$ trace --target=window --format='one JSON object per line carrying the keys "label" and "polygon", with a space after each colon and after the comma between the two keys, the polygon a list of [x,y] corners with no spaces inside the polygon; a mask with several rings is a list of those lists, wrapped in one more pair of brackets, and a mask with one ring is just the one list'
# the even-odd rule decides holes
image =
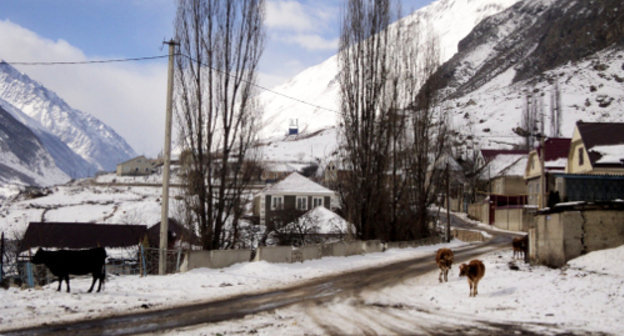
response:
{"label": "window", "polygon": [[582,166],[584,163],[584,152],[582,147],[578,149],[579,158],[578,161],[579,166]]}
{"label": "window", "polygon": [[272,196],[271,199],[271,210],[279,210],[283,209],[283,196]]}
{"label": "window", "polygon": [[323,197],[314,197],[313,200],[313,208],[320,206],[323,206]]}
{"label": "window", "polygon": [[296,209],[299,210],[307,210],[307,196],[297,196],[296,199]]}

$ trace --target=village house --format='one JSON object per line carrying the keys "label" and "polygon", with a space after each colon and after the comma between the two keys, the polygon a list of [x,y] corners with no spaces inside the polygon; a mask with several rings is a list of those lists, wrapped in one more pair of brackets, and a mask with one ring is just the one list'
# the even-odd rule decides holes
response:
{"label": "village house", "polygon": [[296,172],[293,172],[281,181],[273,185],[267,187],[254,196],[254,203],[253,210],[254,216],[258,216],[260,225],[268,225],[277,216],[285,212],[304,212],[319,206],[331,209],[331,199],[335,197],[335,192],[320,185],[303,176]]}
{"label": "village house", "polygon": [[580,121],[576,124],[570,146],[565,173],[557,174],[556,185],[561,201],[608,201],[624,198],[624,123],[588,123]]}
{"label": "village house", "polygon": [[482,202],[471,204],[468,211],[470,216],[485,223],[506,229],[515,229],[521,232],[527,224],[523,222],[522,216],[515,214],[524,212],[524,206],[527,200],[527,190],[524,178],[524,172],[528,159],[526,150],[505,150],[483,149],[478,162],[485,165],[481,171],[481,179],[488,181],[487,196]]}
{"label": "village house", "polygon": [[[539,146],[529,153],[524,175],[526,181],[528,193],[527,205],[539,207],[538,205],[547,206],[547,198],[550,193],[555,191],[555,177],[554,173],[561,173],[565,171],[570,145],[570,138],[549,138],[544,141],[544,146]],[[541,161],[542,155],[544,158],[544,173],[545,187],[541,186],[542,166]]]}
{"label": "village house", "polygon": [[117,165],[116,174],[118,176],[143,176],[152,174],[154,171],[154,162],[148,159],[143,156],[139,156],[134,158],[127,161],[121,163]]}
{"label": "village house", "polygon": [[624,166],[624,123],[587,123],[579,121],[576,125],[571,141],[564,173],[554,173],[556,179],[555,186],[563,202],[548,207],[537,213],[534,226],[529,230],[529,254],[532,261],[556,267],[562,266],[571,259],[592,251],[619,246],[624,243]]}

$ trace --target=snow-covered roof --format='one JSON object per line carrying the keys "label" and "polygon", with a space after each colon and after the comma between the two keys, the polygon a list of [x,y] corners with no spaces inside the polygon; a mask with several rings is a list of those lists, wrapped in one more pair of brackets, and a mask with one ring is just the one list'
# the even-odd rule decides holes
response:
{"label": "snow-covered roof", "polygon": [[590,151],[600,154],[600,157],[594,162],[600,164],[621,164],[624,160],[624,144],[618,144],[616,145],[608,145],[594,146]]}
{"label": "snow-covered roof", "polygon": [[324,187],[297,173],[293,172],[281,181],[273,185],[267,187],[261,192],[264,194],[295,194],[318,195],[323,195],[330,196],[334,194],[334,191]]}
{"label": "snow-covered roof", "polygon": [[525,169],[527,164],[528,156],[525,154],[516,154],[512,155],[498,155],[488,163],[488,168],[483,170],[483,178],[492,178],[502,176],[524,176]]}
{"label": "snow-covered roof", "polygon": [[[318,206],[304,214],[296,220],[299,224],[308,226],[309,231],[318,234],[345,234],[355,232],[353,225],[348,222],[337,214],[322,206]],[[287,225],[295,225],[294,222]]]}

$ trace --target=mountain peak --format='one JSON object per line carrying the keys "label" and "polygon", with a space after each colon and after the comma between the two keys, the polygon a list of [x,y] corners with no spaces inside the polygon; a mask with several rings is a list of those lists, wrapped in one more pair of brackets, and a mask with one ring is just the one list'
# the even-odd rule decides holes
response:
{"label": "mountain peak", "polygon": [[[121,136],[116,133],[113,129],[91,115],[82,111],[74,109],[55,93],[6,62],[0,62],[0,104],[4,104],[8,110],[15,109],[20,111],[29,118],[29,127],[43,130],[57,138],[86,162],[81,169],[70,168],[76,161],[75,157],[71,159],[72,164],[62,165],[63,157],[55,157],[55,161],[72,177],[83,177],[91,175],[98,170],[113,171],[118,163],[136,155],[134,151]],[[48,150],[52,146],[48,143]],[[58,148],[58,143],[53,146]],[[63,151],[66,155],[68,151]]]}

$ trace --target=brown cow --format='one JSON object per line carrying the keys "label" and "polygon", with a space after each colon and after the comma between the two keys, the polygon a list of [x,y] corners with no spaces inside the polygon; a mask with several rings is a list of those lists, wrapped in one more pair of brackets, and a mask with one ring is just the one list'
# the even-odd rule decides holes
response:
{"label": "brown cow", "polygon": [[440,269],[439,282],[443,282],[442,278],[444,274],[444,281],[448,281],[448,273],[450,269],[453,262],[454,256],[453,252],[447,248],[441,248],[437,250],[436,257],[436,262]]}
{"label": "brown cow", "polygon": [[460,276],[467,276],[470,289],[470,296],[476,296],[478,293],[477,287],[480,280],[484,275],[485,271],[485,267],[483,263],[479,260],[470,260],[469,264],[462,264],[459,266],[460,272]]}
{"label": "brown cow", "polygon": [[526,255],[528,248],[528,236],[524,235],[526,236],[513,238],[512,242],[513,252],[513,259],[517,259],[516,258],[517,255],[519,259],[524,259]]}

